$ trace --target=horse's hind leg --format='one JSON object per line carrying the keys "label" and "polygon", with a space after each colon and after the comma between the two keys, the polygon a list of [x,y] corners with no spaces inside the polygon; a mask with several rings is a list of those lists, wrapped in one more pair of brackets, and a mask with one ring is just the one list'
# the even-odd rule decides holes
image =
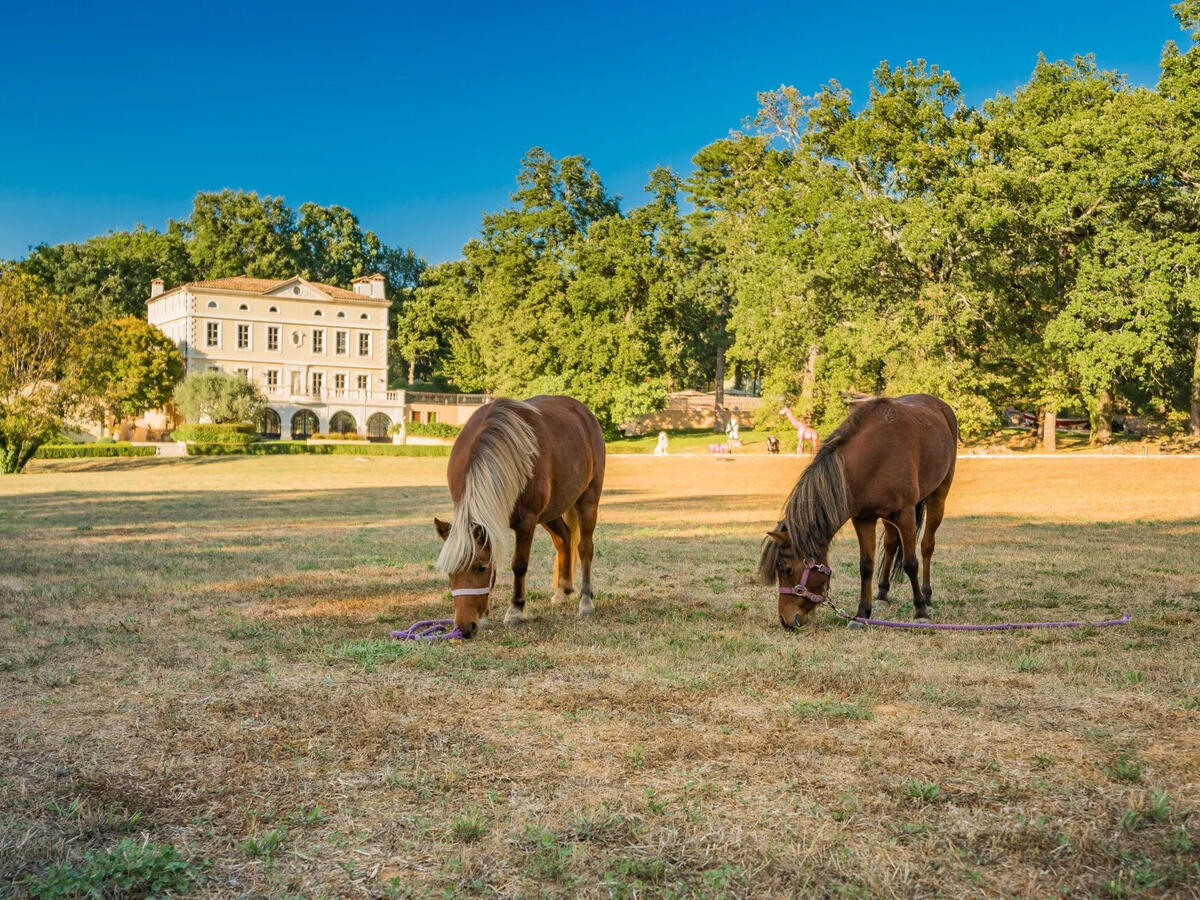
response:
{"label": "horse's hind leg", "polygon": [[555,591],[551,603],[565,602],[574,591],[573,581],[574,577],[574,553],[572,545],[572,530],[563,517],[560,517],[542,524],[551,535],[556,550],[555,573]]}
{"label": "horse's hind leg", "polygon": [[885,520],[883,523],[882,546],[882,555],[879,570],[877,602],[885,603],[889,600],[888,596],[891,576],[897,553],[900,547],[900,535],[896,528]]}
{"label": "horse's hind leg", "polygon": [[922,544],[922,592],[926,608],[932,607],[931,572],[931,562],[935,547],[935,536],[944,514],[945,500],[949,490],[949,483],[945,483],[926,500],[926,518]]}
{"label": "horse's hind leg", "polygon": [[579,604],[579,616],[590,615],[594,610],[594,600],[592,591],[591,572],[593,553],[593,534],[597,521],[600,490],[598,485],[592,484],[576,503],[576,509],[579,519],[578,553],[581,573],[581,584]]}
{"label": "horse's hind leg", "polygon": [[533,535],[536,528],[536,520],[531,516],[520,521],[515,527],[515,542],[512,566],[513,576],[513,594],[510,606],[504,617],[504,624],[513,624],[525,621],[524,611],[526,603],[525,583]]}

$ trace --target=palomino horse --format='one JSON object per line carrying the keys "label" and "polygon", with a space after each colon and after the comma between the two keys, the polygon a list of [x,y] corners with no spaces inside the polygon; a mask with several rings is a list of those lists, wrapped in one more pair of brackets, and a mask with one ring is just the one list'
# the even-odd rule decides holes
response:
{"label": "palomino horse", "polygon": [[512,558],[513,596],[504,620],[506,624],[524,621],[525,581],[533,535],[539,523],[551,534],[557,554],[555,602],[566,599],[574,590],[574,562],[577,554],[582,574],[578,614],[588,615],[594,610],[591,580],[593,537],[605,468],[605,449],[602,431],[594,415],[580,402],[565,396],[537,396],[525,402],[498,398],[473,413],[454,444],[448,463],[448,484],[456,510],[452,525],[435,518],[435,528],[444,542],[437,567],[448,575],[455,606],[455,624],[470,639],[485,622],[498,561],[508,554],[511,544],[509,529],[516,533]]}
{"label": "palomino horse", "polygon": [[[815,608],[827,599],[830,577],[828,547],[834,535],[848,519],[853,522],[859,544],[860,599],[856,616],[871,617],[871,580],[875,563],[877,519],[885,520],[877,600],[886,602],[890,577],[898,577],[902,570],[912,582],[916,620],[928,621],[931,602],[930,569],[937,529],[943,518],[945,500],[953,480],[958,434],[957,420],[950,406],[933,396],[918,394],[892,398],[875,398],[858,405],[826,441],[800,477],[785,505],[782,519],[764,541],[758,571],[764,583],[777,583],[779,620],[788,629],[806,624]],[[918,585],[918,539],[923,562],[923,583]]]}

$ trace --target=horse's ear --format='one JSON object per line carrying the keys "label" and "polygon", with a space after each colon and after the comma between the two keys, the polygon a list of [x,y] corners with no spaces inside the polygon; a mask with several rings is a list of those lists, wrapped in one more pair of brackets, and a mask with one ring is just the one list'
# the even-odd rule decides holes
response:
{"label": "horse's ear", "polygon": [[434,521],[435,525],[435,529],[440,539],[445,541],[450,533],[451,527],[450,523],[444,521],[439,518],[435,517]]}
{"label": "horse's ear", "polygon": [[780,525],[774,530],[767,532],[767,537],[780,546],[786,546],[789,540],[785,523]]}
{"label": "horse's ear", "polygon": [[475,543],[481,547],[485,545],[487,541],[487,533],[481,525],[476,524],[472,528],[472,532]]}

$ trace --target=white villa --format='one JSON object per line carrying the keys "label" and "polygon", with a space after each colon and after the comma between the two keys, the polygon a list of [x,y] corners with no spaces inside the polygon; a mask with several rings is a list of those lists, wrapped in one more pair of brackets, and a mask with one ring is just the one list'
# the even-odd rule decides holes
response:
{"label": "white villa", "polygon": [[387,389],[388,304],[382,274],[356,278],[352,291],[295,277],[283,281],[238,277],[192,282],[165,291],[161,278],[152,280],[146,318],[176,343],[189,372],[213,370],[241,374],[260,385],[270,404],[261,429],[264,437],[289,439],[330,432],[355,432],[376,440],[387,440],[391,425],[408,421],[445,421],[457,424],[490,398],[479,395],[412,395]]}

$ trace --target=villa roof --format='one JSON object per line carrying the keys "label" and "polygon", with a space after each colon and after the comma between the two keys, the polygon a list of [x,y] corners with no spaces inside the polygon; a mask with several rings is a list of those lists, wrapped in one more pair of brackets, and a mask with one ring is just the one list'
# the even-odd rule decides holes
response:
{"label": "villa roof", "polygon": [[381,304],[387,305],[387,301],[334,286],[295,277],[283,280],[255,278],[244,276],[226,277],[185,283],[150,299],[155,300],[176,290],[227,291],[246,293],[268,294],[287,284],[302,283],[334,299]]}

